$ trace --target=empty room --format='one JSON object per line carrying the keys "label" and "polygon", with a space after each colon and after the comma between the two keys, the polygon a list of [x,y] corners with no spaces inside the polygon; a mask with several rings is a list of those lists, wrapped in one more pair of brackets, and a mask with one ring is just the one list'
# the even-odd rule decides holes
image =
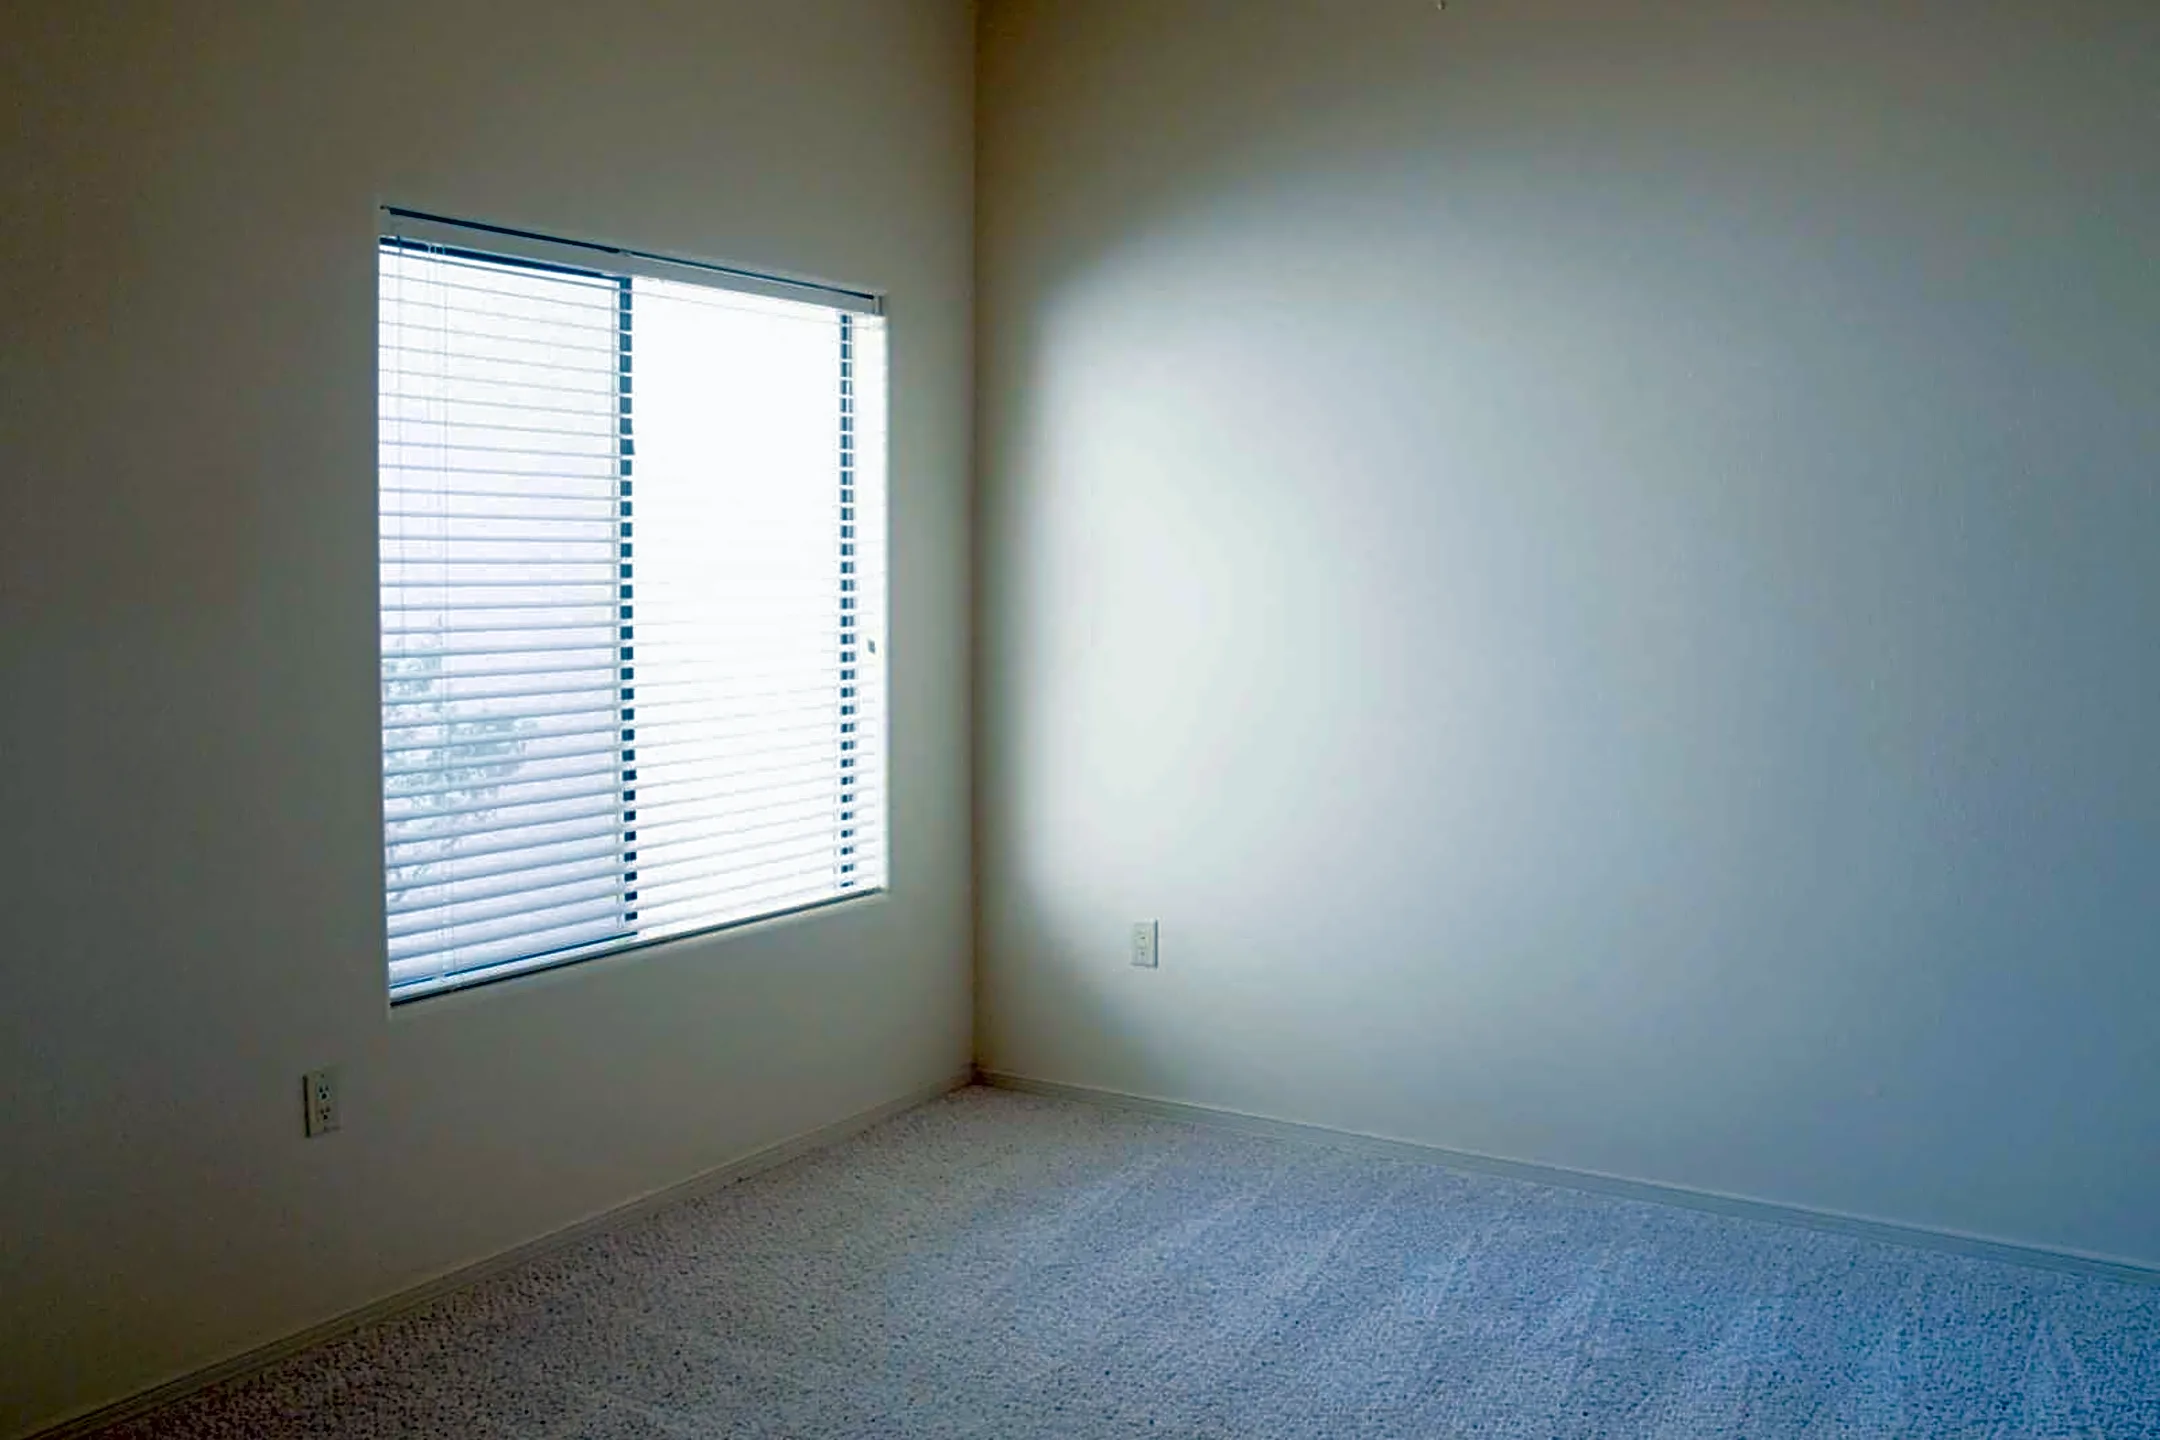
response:
{"label": "empty room", "polygon": [[0,976],[0,1440],[724,1437],[2160,1438],[2160,6],[2142,0],[561,0],[13,0],[0,11]]}

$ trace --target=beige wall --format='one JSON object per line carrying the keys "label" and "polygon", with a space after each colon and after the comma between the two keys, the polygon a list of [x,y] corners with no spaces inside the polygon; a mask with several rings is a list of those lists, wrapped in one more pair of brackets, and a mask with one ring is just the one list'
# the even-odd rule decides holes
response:
{"label": "beige wall", "polygon": [[[967,507],[971,253],[971,14],[958,0],[723,0],[630,6],[430,0],[409,4],[9,4],[0,23],[0,420],[4,691],[0,699],[0,1436],[169,1377],[955,1073],[968,1061]],[[894,882],[891,898],[717,941],[692,943],[386,1012],[380,930],[374,544],[374,207],[379,200],[888,288],[893,322]],[[318,1142],[299,1137],[298,1074],[326,1062],[345,1067],[345,1130]]]}
{"label": "beige wall", "polygon": [[[1431,0],[1015,0],[986,7],[980,80],[979,1061],[1024,1074],[2160,1265],[2160,211],[2160,10],[2142,0],[2045,4]],[[1161,918],[1161,972],[1126,966],[1127,922]]]}

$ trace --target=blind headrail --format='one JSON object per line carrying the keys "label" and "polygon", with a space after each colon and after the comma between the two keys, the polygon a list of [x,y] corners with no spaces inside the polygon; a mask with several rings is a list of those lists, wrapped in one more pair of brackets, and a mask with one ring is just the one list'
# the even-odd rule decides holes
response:
{"label": "blind headrail", "polygon": [[769,297],[804,301],[848,312],[875,315],[884,314],[884,297],[879,293],[702,260],[689,259],[595,241],[571,239],[513,227],[466,220],[386,204],[380,207],[384,238],[468,251],[478,256],[507,256],[588,271],[599,265],[609,273],[637,273],[659,278],[688,278]]}

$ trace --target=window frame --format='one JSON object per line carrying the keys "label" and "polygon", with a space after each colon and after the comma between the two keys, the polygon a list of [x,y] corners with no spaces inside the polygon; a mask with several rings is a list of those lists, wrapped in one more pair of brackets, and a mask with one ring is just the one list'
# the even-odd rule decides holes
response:
{"label": "window frame", "polygon": [[[394,243],[470,258],[622,281],[627,294],[630,277],[644,277],[820,306],[846,316],[874,317],[888,327],[884,292],[478,221],[463,220],[384,203],[376,207],[370,273],[375,289],[374,486],[378,516],[373,584],[376,619],[376,819],[378,955],[383,964],[388,1007],[393,1013],[422,1000],[461,994],[514,980],[549,976],[595,962],[628,960],[662,947],[699,942],[885,899],[893,884],[890,504],[892,467],[887,440],[875,537],[881,562],[873,583],[878,629],[865,637],[880,666],[882,740],[876,751],[876,802],[882,821],[882,862],[876,882],[838,894],[673,933],[597,941],[450,973],[401,987],[389,981],[388,868],[384,847],[388,831],[383,744],[382,411],[381,364],[384,320],[380,293],[381,253]],[[860,366],[847,363],[850,329],[842,324],[843,397],[860,394]],[[854,578],[844,587],[862,595],[862,571],[848,562],[851,549],[834,554],[839,575]],[[891,371],[889,357],[882,368],[881,412],[890,417]],[[836,484],[852,487],[854,463],[845,444]],[[852,430],[847,405],[841,405],[843,435]],[[860,514],[850,522],[859,535]]]}

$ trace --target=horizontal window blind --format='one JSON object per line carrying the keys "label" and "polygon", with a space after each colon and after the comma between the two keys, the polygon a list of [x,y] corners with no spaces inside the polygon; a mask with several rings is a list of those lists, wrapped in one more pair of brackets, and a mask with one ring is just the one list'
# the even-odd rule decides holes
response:
{"label": "horizontal window blind", "polygon": [[883,319],[858,307],[501,253],[499,235],[469,247],[391,233],[379,252],[379,491],[386,934],[390,991],[398,999],[879,890],[886,877],[884,581],[885,355]]}

